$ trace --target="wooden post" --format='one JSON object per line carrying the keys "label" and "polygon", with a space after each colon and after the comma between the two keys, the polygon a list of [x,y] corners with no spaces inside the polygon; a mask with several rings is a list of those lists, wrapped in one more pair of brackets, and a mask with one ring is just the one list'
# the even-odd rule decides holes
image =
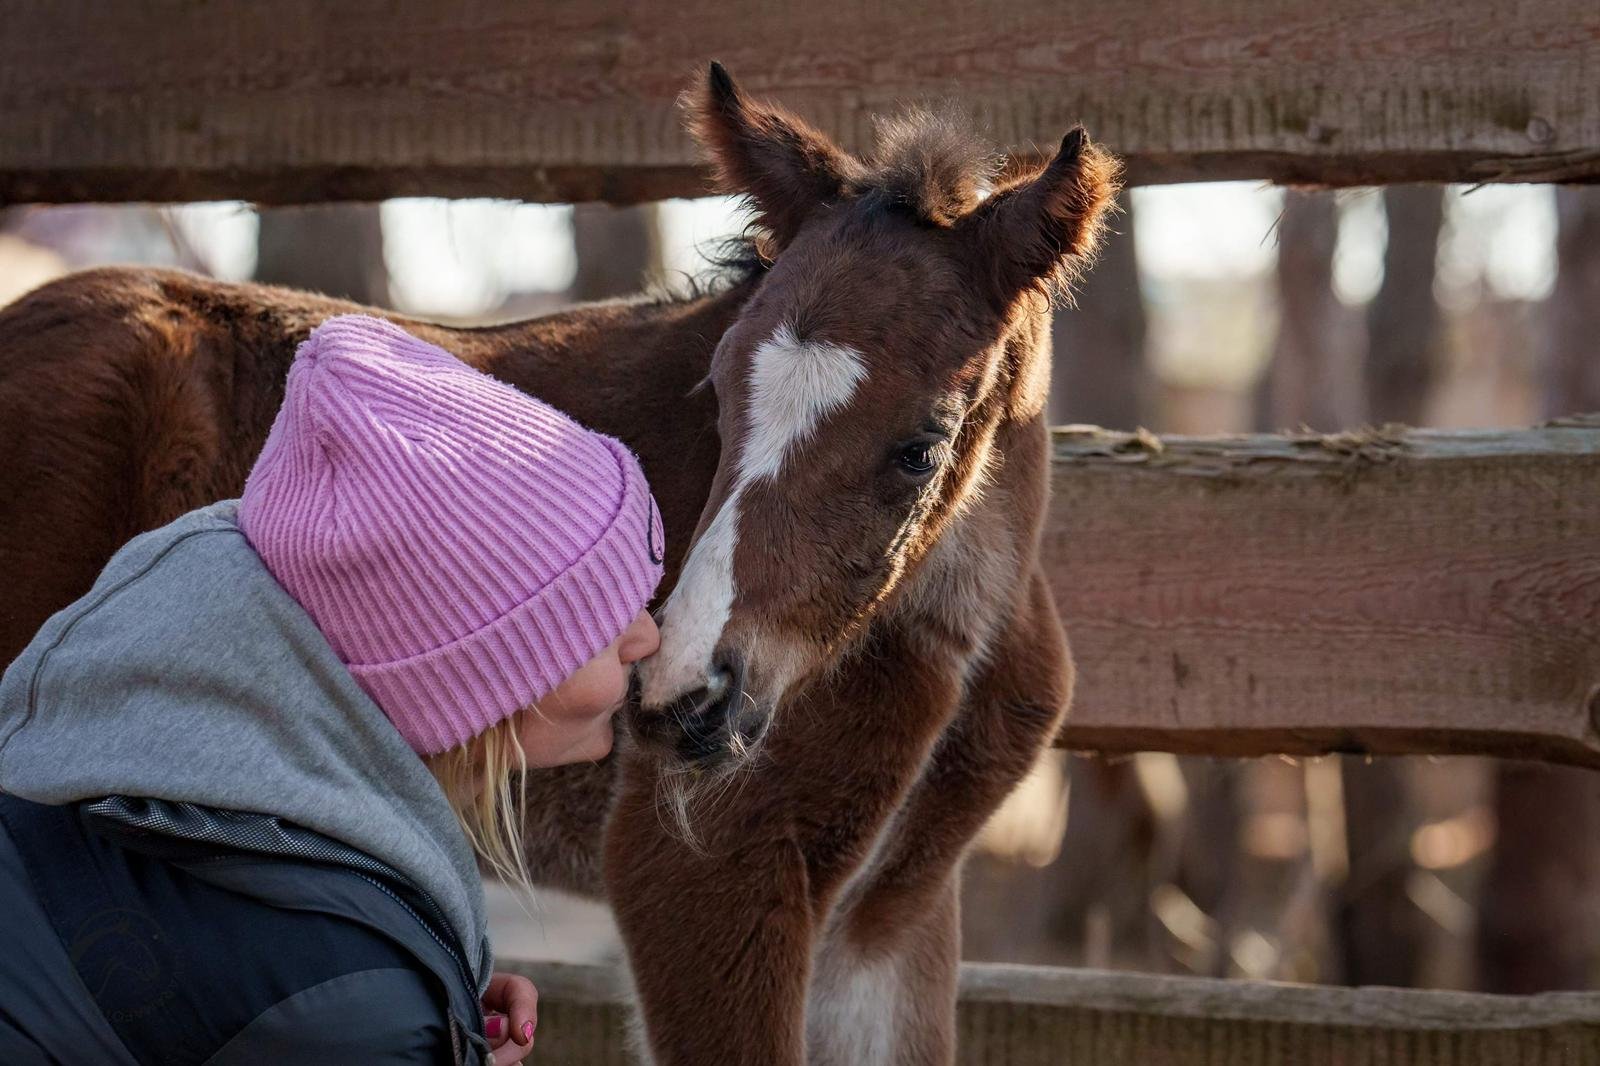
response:
{"label": "wooden post", "polygon": [[378,204],[339,204],[262,210],[259,214],[258,259],[254,279],[265,283],[285,285],[384,308],[391,303],[380,211]]}
{"label": "wooden post", "polygon": [[[1592,987],[1600,954],[1600,915],[1596,909],[1596,893],[1600,888],[1600,785],[1591,774],[1537,765],[1503,765],[1496,769],[1493,802],[1499,831],[1481,892],[1477,949],[1481,986],[1490,991],[1521,993]],[[1558,415],[1600,402],[1600,360],[1596,354],[1596,339],[1600,334],[1600,195],[1595,190],[1558,190],[1558,274],[1556,286],[1544,309],[1548,334],[1544,368],[1546,413]]]}
{"label": "wooden post", "polygon": [[1338,229],[1337,204],[1331,192],[1286,190],[1277,228],[1278,334],[1258,399],[1257,429],[1310,428],[1324,433],[1354,427],[1365,421],[1365,406],[1360,389],[1360,363],[1352,357],[1350,324],[1332,289],[1332,269]]}
{"label": "wooden post", "polygon": [[[1420,972],[1425,932],[1423,915],[1409,897],[1408,882],[1414,870],[1408,843],[1417,821],[1408,797],[1403,766],[1393,760],[1341,759],[1348,873],[1331,908],[1341,979],[1351,985],[1414,986]],[[1442,186],[1392,186],[1382,192],[1388,231],[1382,284],[1367,309],[1361,417],[1378,422],[1426,423],[1441,318],[1433,290],[1438,241],[1445,211]]]}
{"label": "wooden post", "polygon": [[1379,424],[1393,422],[1420,425],[1428,422],[1427,405],[1436,371],[1442,319],[1433,291],[1438,243],[1444,220],[1444,188],[1430,184],[1387,187],[1382,194],[1388,229],[1383,282],[1367,309],[1365,388],[1369,419]]}
{"label": "wooden post", "polygon": [[1095,265],[1080,284],[1074,306],[1057,310],[1053,326],[1053,360],[1050,417],[1053,424],[1086,423],[1129,431],[1150,423],[1146,414],[1149,386],[1145,347],[1146,321],[1134,235],[1135,219],[1130,195],[1123,193],[1109,238]]}
{"label": "wooden post", "polygon": [[641,291],[648,280],[661,273],[660,241],[657,232],[657,206],[647,205],[619,209],[601,204],[580,204],[574,209],[573,230],[577,269],[569,295],[575,301],[595,300],[634,294]]}

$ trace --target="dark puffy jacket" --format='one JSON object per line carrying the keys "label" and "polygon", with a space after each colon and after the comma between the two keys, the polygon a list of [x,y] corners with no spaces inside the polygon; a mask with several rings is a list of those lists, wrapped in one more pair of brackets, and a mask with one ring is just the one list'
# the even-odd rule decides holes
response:
{"label": "dark puffy jacket", "polygon": [[487,1056],[478,1001],[491,971],[481,885],[469,847],[432,776],[345,669],[310,620],[267,572],[236,527],[229,500],[136,539],[115,556],[88,595],[50,619],[0,683],[0,1064],[478,1063]]}

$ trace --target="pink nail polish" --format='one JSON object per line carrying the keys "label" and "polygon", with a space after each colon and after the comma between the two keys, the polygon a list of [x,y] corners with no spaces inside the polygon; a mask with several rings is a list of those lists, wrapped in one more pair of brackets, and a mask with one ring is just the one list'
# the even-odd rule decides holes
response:
{"label": "pink nail polish", "polygon": [[487,1036],[491,1039],[497,1039],[500,1037],[504,1027],[504,1018],[497,1016],[487,1018],[486,1025],[486,1030]]}
{"label": "pink nail polish", "polygon": [[525,1043],[531,1041],[534,1033],[534,1022],[525,1022],[522,1028],[522,1034]]}

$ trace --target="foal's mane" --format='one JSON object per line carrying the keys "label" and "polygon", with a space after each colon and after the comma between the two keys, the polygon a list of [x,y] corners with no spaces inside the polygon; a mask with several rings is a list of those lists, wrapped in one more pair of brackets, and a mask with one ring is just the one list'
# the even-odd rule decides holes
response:
{"label": "foal's mane", "polygon": [[882,199],[887,206],[909,211],[918,221],[947,227],[972,211],[990,193],[1001,170],[1003,157],[973,129],[968,118],[951,104],[937,108],[915,107],[875,123],[875,148],[866,160],[867,170],[857,195]]}

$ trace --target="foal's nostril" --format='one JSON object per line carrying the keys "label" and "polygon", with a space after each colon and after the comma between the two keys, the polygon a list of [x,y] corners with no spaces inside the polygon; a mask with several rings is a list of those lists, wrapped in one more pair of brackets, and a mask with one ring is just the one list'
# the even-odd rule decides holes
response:
{"label": "foal's nostril", "polygon": [[708,676],[705,692],[709,698],[707,709],[725,709],[729,700],[738,697],[742,692],[744,681],[744,671],[742,661],[735,653],[723,651],[714,656]]}
{"label": "foal's nostril", "polygon": [[761,731],[740,720],[741,713],[754,704],[744,692],[745,672],[742,660],[736,654],[719,652],[708,666],[704,687],[680,697],[668,709],[667,716],[676,735],[671,743],[679,757],[691,762],[716,761],[749,744]]}
{"label": "foal's nostril", "polygon": [[679,695],[664,705],[648,708],[635,703],[630,716],[630,727],[636,738],[673,753],[683,761],[705,765],[714,764],[737,753],[746,753],[766,733],[767,717],[756,700],[745,689],[747,673],[742,657],[734,652],[717,652],[706,668],[702,687]]}

